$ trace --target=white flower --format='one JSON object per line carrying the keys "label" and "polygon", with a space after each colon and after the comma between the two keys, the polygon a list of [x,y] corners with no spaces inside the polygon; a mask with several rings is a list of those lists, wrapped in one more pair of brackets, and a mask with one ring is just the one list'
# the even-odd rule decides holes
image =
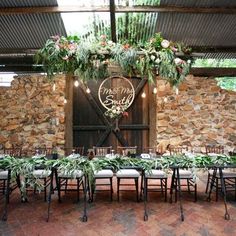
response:
{"label": "white flower", "polygon": [[55,46],[56,51],[59,51],[60,49],[59,45],[57,43]]}
{"label": "white flower", "polygon": [[158,57],[155,61],[158,65],[161,61]]}
{"label": "white flower", "polygon": [[164,48],[168,48],[170,44],[170,42],[169,41],[164,39],[161,43],[161,46]]}
{"label": "white flower", "polygon": [[113,41],[110,40],[107,42],[108,46],[113,46],[114,45]]}
{"label": "white flower", "polygon": [[174,61],[176,65],[178,65],[182,63],[182,60],[179,58],[175,58]]}
{"label": "white flower", "polygon": [[187,63],[190,64],[191,62],[191,60],[187,60]]}
{"label": "white flower", "polygon": [[152,56],[150,57],[153,62],[155,60],[155,56],[154,55],[150,55]]}
{"label": "white flower", "polygon": [[68,60],[69,58],[67,54],[66,56],[62,57],[63,60]]}

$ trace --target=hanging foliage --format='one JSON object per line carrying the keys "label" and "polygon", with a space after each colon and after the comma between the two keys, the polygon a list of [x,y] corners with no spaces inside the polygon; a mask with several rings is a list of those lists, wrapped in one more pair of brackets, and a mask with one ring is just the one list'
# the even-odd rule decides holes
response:
{"label": "hanging foliage", "polygon": [[183,48],[185,52],[190,53],[191,49],[169,41],[163,38],[159,32],[152,39],[141,47],[124,44],[124,45],[108,41],[105,35],[102,35],[99,40],[96,40],[92,42],[86,42],[75,36],[63,37],[55,36],[47,40],[47,41],[43,48],[39,50],[36,56],[36,63],[42,63],[49,78],[51,78],[56,73],[64,72],[65,73],[71,73],[77,76],[81,79],[87,81],[91,79],[98,79],[107,77],[109,75],[108,66],[113,63],[118,64],[121,68],[123,74],[131,76],[134,75],[140,75],[147,78],[151,83],[158,74],[173,86],[177,86],[185,77],[189,73],[190,65],[190,61],[186,62],[186,61],[176,56],[176,52],[180,52],[184,53]]}

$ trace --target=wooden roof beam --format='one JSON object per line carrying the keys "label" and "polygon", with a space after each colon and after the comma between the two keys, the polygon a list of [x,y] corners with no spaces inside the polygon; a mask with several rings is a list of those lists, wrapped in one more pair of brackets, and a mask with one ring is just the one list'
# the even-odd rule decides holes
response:
{"label": "wooden roof beam", "polygon": [[[236,68],[191,68],[190,73],[191,74],[195,76],[202,77],[236,77]],[[0,72],[7,72],[26,73],[35,73],[44,72],[42,66],[36,66],[36,67],[31,64],[9,64],[11,65],[0,66]]]}
{"label": "wooden roof beam", "polygon": [[234,46],[190,46],[192,50],[192,52],[203,53],[236,53],[236,45]]}
{"label": "wooden roof beam", "polygon": [[195,76],[204,77],[236,77],[236,68],[191,68],[190,73],[191,74]]}
{"label": "wooden roof beam", "polygon": [[[137,12],[147,12],[174,13],[188,13],[205,14],[203,13],[210,14],[236,14],[236,7],[193,7],[171,6],[135,6],[131,7],[127,6],[116,6],[115,11],[116,13]],[[4,8],[0,8],[0,15],[17,14],[26,14],[47,13],[62,13],[85,12],[110,12],[110,6],[104,7],[92,7],[70,6],[53,6],[51,7],[16,7]]]}

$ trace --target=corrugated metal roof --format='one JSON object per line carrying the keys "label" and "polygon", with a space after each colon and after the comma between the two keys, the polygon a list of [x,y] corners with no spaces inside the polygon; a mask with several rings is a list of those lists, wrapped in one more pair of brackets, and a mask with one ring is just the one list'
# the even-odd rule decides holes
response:
{"label": "corrugated metal roof", "polygon": [[117,30],[117,38],[119,42],[124,42],[126,41],[132,44],[139,43],[143,43],[150,39],[154,34],[155,33],[157,21],[158,13],[119,13],[121,14],[117,14],[117,26],[116,24]]}
{"label": "corrugated metal roof", "polygon": [[[204,13],[205,14],[183,13],[159,13],[158,18],[156,32],[162,32],[163,36],[171,40],[184,43],[191,46],[204,47],[236,47],[236,23],[236,14],[224,14],[220,13],[216,14]],[[190,7],[194,8],[195,7],[209,8],[226,7],[224,8],[236,7],[236,1],[228,0],[197,0],[161,0],[160,6],[167,6]],[[217,53],[207,53],[201,58],[215,58],[220,59],[231,58],[235,58],[236,54],[228,52],[219,52]]]}
{"label": "corrugated metal roof", "polygon": [[236,46],[236,23],[236,15],[224,14],[196,14],[164,13],[160,13],[158,17],[156,32],[161,32],[166,38],[174,41],[183,42],[186,44],[193,46]]}
{"label": "corrugated metal roof", "polygon": [[60,14],[50,14],[29,14],[7,15],[1,15],[0,18],[1,31],[0,38],[0,50],[3,49],[9,48],[17,49],[21,48],[25,49],[30,48],[39,48],[43,46],[46,41],[50,36],[59,34],[62,35],[66,35],[66,33],[63,22],[61,18]]}
{"label": "corrugated metal roof", "polygon": [[234,0],[161,0],[160,5],[163,6],[173,6],[178,5],[176,6],[193,7],[231,7],[236,6],[236,1]]}
{"label": "corrugated metal roof", "polygon": [[205,59],[212,59],[210,58],[219,59],[235,59],[236,57],[236,53],[232,53],[222,52],[223,53],[219,52],[217,53],[204,53],[206,54],[202,57],[200,58]]}
{"label": "corrugated metal roof", "polygon": [[[166,39],[184,43],[190,46],[203,47],[232,47],[236,48],[236,14],[225,14],[219,13],[215,14],[205,13],[180,13],[170,12],[168,13],[117,13],[116,16],[120,15],[124,16],[121,20],[117,22],[117,32],[118,40],[122,41],[126,40],[131,42],[130,38],[135,42],[142,42],[146,41],[156,32],[161,32]],[[28,49],[41,48],[49,37],[57,34],[66,35],[66,31],[60,13],[38,13],[36,14],[0,14],[0,53],[5,52],[9,49]],[[228,0],[161,0],[160,6],[199,7],[230,7],[236,7],[236,1]],[[0,2],[0,7],[24,7],[57,6],[57,0],[5,0]],[[201,53],[203,58],[216,58],[220,59],[229,58],[236,58],[235,50],[233,53],[227,51],[219,52],[209,51]],[[132,0],[132,5],[159,5],[159,0],[145,0],[142,2],[138,0]],[[85,5],[98,6],[98,2],[102,6],[109,5],[109,0],[101,0],[96,3],[92,0],[88,0]],[[95,27],[97,31],[106,33],[108,24],[96,22]],[[127,5],[125,0],[115,0],[116,4]],[[78,2],[81,6],[86,2],[78,0]],[[71,1],[65,0],[65,4],[69,5]]]}
{"label": "corrugated metal roof", "polygon": [[115,0],[115,4],[118,5],[124,6],[128,5],[131,6],[131,5],[135,6],[140,5],[138,6],[143,5],[159,5],[159,4],[161,0],[142,0],[144,1],[136,0],[128,0],[130,1],[124,0]]}
{"label": "corrugated metal roof", "polygon": [[19,0],[15,1],[9,0],[3,0],[5,1],[0,1],[0,7],[26,7],[43,6],[57,6],[57,0]]}

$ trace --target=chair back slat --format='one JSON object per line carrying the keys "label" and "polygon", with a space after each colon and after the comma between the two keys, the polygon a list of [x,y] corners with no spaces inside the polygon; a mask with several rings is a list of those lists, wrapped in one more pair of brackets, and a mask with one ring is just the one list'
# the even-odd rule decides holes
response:
{"label": "chair back slat", "polygon": [[95,157],[96,156],[106,156],[106,155],[111,153],[112,147],[113,146],[103,147],[95,147],[94,145],[93,149]]}
{"label": "chair back slat", "polygon": [[211,153],[220,154],[224,154],[224,147],[222,146],[212,146],[208,145],[204,148],[206,149],[206,154]]}
{"label": "chair back slat", "polygon": [[14,157],[21,157],[22,155],[22,149],[20,148],[4,148],[3,151],[4,154]]}
{"label": "chair back slat", "polygon": [[136,155],[137,153],[137,146],[130,146],[124,147],[118,146],[117,149],[118,154],[122,155],[123,156]]}
{"label": "chair back slat", "polygon": [[169,147],[170,155],[179,155],[185,153],[187,150],[188,152],[188,147],[184,146],[180,146],[176,147],[171,146]]}

